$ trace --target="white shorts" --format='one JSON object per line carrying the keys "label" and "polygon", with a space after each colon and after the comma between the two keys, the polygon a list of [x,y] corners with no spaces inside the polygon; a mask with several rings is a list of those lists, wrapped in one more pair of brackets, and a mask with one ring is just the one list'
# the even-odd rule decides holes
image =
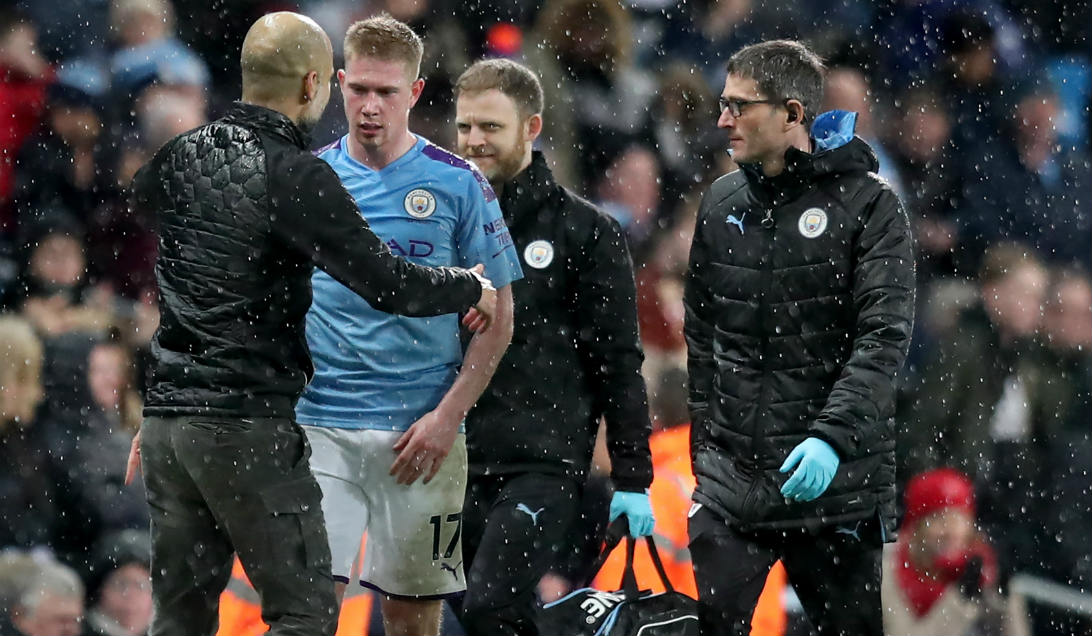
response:
{"label": "white shorts", "polygon": [[465,590],[461,545],[462,513],[467,476],[466,436],[460,433],[436,476],[426,486],[420,478],[410,485],[398,484],[388,472],[397,455],[391,448],[403,433],[395,431],[343,429],[303,426],[312,450],[310,465],[323,493],[322,505],[332,557],[332,567],[335,580],[349,583],[353,565],[358,555],[363,533],[367,531],[367,543],[360,571],[360,584],[391,596],[422,599],[447,597]]}

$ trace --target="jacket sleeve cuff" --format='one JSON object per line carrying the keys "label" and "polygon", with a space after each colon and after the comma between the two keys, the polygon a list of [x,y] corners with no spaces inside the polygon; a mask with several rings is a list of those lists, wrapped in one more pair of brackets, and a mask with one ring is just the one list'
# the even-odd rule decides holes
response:
{"label": "jacket sleeve cuff", "polygon": [[854,455],[859,444],[858,436],[855,432],[849,431],[843,427],[820,423],[815,423],[808,431],[810,435],[826,442],[833,448],[843,462]]}
{"label": "jacket sleeve cuff", "polygon": [[651,479],[632,478],[621,478],[612,476],[612,482],[616,491],[646,493],[651,484]]}

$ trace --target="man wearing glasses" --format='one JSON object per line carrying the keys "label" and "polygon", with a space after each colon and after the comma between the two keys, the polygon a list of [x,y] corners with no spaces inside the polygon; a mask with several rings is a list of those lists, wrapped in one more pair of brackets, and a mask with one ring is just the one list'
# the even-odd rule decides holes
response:
{"label": "man wearing glasses", "polygon": [[770,566],[780,558],[809,618],[823,634],[881,635],[880,558],[882,543],[892,540],[895,519],[893,411],[896,375],[905,357],[913,321],[914,269],[907,217],[891,188],[874,174],[878,163],[870,147],[853,133],[856,113],[833,111],[815,116],[823,91],[823,63],[799,42],[778,40],[743,48],[729,60],[718,125],[729,132],[731,154],[742,168],[717,180],[702,199],[685,292],[692,431],[691,449],[697,481],[689,528],[703,633],[749,634],[750,618]]}

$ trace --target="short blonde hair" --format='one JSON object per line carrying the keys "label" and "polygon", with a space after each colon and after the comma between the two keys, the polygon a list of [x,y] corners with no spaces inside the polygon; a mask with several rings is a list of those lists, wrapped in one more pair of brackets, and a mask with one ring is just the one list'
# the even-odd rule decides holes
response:
{"label": "short blonde hair", "polygon": [[345,60],[349,60],[356,57],[373,57],[386,61],[404,61],[409,67],[415,80],[420,74],[420,69],[424,48],[421,38],[406,24],[385,13],[352,24],[347,31],[343,44]]}
{"label": "short blonde hair", "polygon": [[543,90],[539,79],[530,69],[516,62],[502,58],[479,60],[470,67],[457,79],[454,89],[456,100],[462,93],[480,93],[494,88],[514,101],[522,117],[526,117],[542,113],[544,101]]}

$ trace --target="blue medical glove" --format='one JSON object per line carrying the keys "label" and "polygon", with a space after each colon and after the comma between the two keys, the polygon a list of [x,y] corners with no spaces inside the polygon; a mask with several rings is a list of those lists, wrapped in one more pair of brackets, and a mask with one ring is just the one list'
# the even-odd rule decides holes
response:
{"label": "blue medical glove", "polygon": [[634,538],[651,535],[654,527],[655,522],[650,502],[649,495],[645,493],[617,491],[612,498],[609,511],[609,521],[613,521],[624,513],[628,520],[630,536]]}
{"label": "blue medical glove", "polygon": [[805,502],[816,499],[828,488],[840,464],[839,456],[828,443],[818,438],[811,437],[798,444],[790,453],[780,469],[781,473],[786,473],[799,465],[781,489],[782,495],[788,499]]}

